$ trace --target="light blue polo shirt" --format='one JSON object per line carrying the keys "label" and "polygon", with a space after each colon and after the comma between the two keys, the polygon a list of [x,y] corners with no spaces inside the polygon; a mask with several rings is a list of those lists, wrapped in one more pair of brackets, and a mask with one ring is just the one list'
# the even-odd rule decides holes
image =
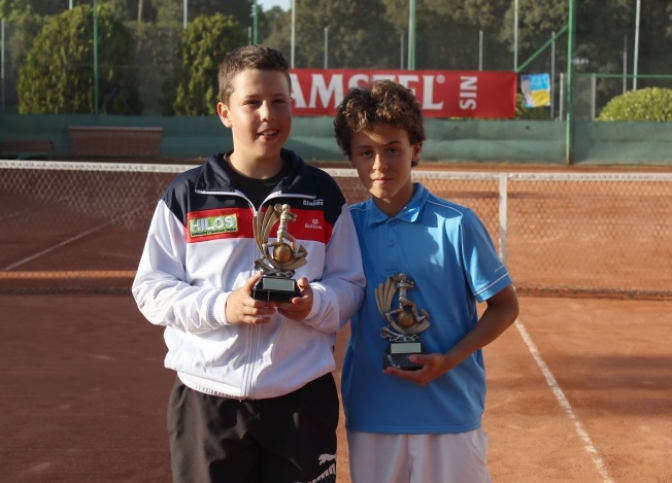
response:
{"label": "light blue polo shirt", "polygon": [[[415,303],[418,311],[425,310],[430,314],[430,327],[421,334],[420,340],[426,353],[445,353],[468,333],[478,321],[476,301],[483,302],[512,283],[507,270],[499,258],[487,230],[477,216],[469,209],[434,196],[422,184],[414,183],[414,194],[408,204],[397,216],[390,218],[378,209],[372,200],[350,206],[359,238],[367,281],[365,301],[357,314],[351,320],[351,335],[346,352],[342,374],[342,392],[347,428],[356,431],[399,434],[452,433],[470,431],[480,427],[485,398],[485,371],[482,352],[477,351],[447,373],[423,387],[383,373],[382,359],[390,341],[380,336],[380,329],[388,324],[376,306],[375,289],[389,277],[402,272],[416,285],[407,291],[407,297]],[[393,306],[398,305],[396,293]]]}

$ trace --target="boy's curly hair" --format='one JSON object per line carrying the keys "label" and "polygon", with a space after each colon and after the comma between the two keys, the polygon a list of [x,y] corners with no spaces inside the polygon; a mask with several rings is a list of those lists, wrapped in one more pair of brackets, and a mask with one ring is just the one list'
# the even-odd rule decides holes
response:
{"label": "boy's curly hair", "polygon": [[[369,87],[359,87],[351,89],[337,108],[337,112],[334,122],[336,141],[343,152],[347,157],[351,157],[351,139],[353,134],[357,132],[371,132],[377,124],[389,124],[406,131],[411,144],[422,143],[425,139],[422,110],[420,105],[411,90],[399,84],[389,80],[374,81]],[[414,160],[413,167],[418,163]]]}
{"label": "boy's curly hair", "polygon": [[233,81],[238,74],[243,71],[248,69],[265,71],[277,71],[282,73],[286,76],[291,92],[291,81],[289,75],[289,64],[280,51],[263,45],[247,45],[233,50],[228,54],[220,65],[218,77],[219,87],[219,98],[222,103],[227,104],[234,89]]}

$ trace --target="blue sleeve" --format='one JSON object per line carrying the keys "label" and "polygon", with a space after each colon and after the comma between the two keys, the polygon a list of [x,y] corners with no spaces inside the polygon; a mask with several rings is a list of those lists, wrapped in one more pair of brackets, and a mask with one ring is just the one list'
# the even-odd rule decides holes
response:
{"label": "blue sleeve", "polygon": [[512,283],[510,276],[506,267],[500,259],[490,236],[486,228],[476,214],[470,210],[466,210],[462,219],[461,236],[463,263],[466,278],[474,295],[479,302],[485,301]]}

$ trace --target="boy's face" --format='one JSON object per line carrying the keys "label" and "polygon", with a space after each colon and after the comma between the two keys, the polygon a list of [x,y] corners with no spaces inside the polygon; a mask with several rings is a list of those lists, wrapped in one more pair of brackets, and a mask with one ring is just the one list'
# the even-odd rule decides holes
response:
{"label": "boy's face", "polygon": [[386,124],[379,124],[370,132],[358,132],[353,134],[351,141],[351,153],[350,160],[357,171],[361,182],[373,197],[376,205],[389,216],[394,216],[399,213],[412,197],[413,191],[411,172],[412,162],[419,159],[421,144],[410,144],[408,134],[405,130]]}
{"label": "boy's face", "polygon": [[232,129],[234,151],[230,158],[234,166],[248,176],[269,175],[263,172],[262,163],[272,171],[282,163],[279,154],[290,133],[291,127],[291,103],[290,88],[286,77],[282,72],[248,69],[237,74],[233,80],[233,91],[227,104],[218,103],[217,111],[221,121],[226,127]]}

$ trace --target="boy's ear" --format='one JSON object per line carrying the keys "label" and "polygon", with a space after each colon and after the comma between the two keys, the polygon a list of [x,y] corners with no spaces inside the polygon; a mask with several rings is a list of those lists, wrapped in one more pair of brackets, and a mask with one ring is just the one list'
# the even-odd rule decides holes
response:
{"label": "boy's ear", "polygon": [[225,127],[229,128],[233,127],[229,116],[229,111],[228,106],[222,103],[223,102],[218,102],[217,107],[217,113],[220,120]]}
{"label": "boy's ear", "polygon": [[422,144],[420,141],[419,143],[413,144],[412,147],[412,161],[416,163],[418,163],[419,162],[422,148]]}

